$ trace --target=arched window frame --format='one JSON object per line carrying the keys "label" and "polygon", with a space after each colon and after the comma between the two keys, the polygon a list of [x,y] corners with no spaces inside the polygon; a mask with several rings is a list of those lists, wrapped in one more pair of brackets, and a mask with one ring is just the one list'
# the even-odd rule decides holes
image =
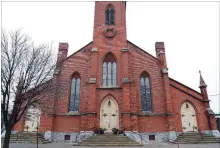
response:
{"label": "arched window frame", "polygon": [[75,112],[79,111],[80,95],[80,80],[81,82],[80,75],[76,72],[72,75],[71,80],[70,92],[69,103],[69,107],[68,111],[70,112],[71,111]]}
{"label": "arched window frame", "polygon": [[102,68],[102,85],[105,87],[113,87],[117,86],[117,64],[115,56],[111,53],[107,53],[103,61]]}
{"label": "arched window frame", "polygon": [[113,5],[112,4],[108,4],[106,8],[105,14],[106,24],[109,25],[115,25],[115,10]]}
{"label": "arched window frame", "polygon": [[152,99],[151,86],[150,77],[148,73],[147,72],[143,72],[140,76],[140,88],[141,104],[141,110],[143,111],[147,111],[152,112]]}

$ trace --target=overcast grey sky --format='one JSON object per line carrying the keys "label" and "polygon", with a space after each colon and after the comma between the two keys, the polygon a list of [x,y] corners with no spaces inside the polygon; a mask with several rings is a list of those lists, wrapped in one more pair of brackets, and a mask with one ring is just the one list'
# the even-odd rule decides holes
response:
{"label": "overcast grey sky", "polygon": [[[208,94],[217,96],[209,96],[211,107],[215,112],[220,112],[220,96],[215,94],[219,94],[219,39],[219,4],[216,2],[127,2],[126,14],[127,16],[127,38],[132,42],[146,51],[155,56],[155,51],[154,46],[155,42],[160,41],[165,42],[166,54],[170,77],[200,92],[199,87],[199,75],[198,71],[201,70],[204,79],[208,86]],[[36,43],[44,43],[50,41],[54,41],[54,45],[56,48],[54,52],[57,52],[58,42],[69,42],[69,55],[82,47],[91,41],[93,36],[94,8],[94,2],[2,2],[2,26],[8,30],[19,28],[23,28],[23,31],[29,34]]]}

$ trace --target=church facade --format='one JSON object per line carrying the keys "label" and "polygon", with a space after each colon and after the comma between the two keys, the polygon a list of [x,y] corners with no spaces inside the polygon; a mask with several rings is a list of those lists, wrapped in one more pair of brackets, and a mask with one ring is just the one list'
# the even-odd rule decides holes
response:
{"label": "church facade", "polygon": [[39,116],[33,118],[33,122],[27,121],[23,118],[14,128],[14,130],[26,130],[30,132],[36,131],[36,126],[39,125],[39,131],[45,133],[45,137],[54,141],[60,141],[65,140],[65,135],[70,135],[72,141],[76,134],[82,131],[86,131],[90,132],[98,128],[105,128],[107,132],[111,132],[112,128],[122,129],[129,134],[136,134],[134,133],[144,134],[148,138],[153,136],[157,141],[167,141],[175,139],[176,133],[187,132],[200,132],[218,135],[214,114],[210,108],[208,96],[205,82],[200,74],[200,93],[194,90],[169,77],[168,66],[166,59],[166,50],[163,42],[156,42],[155,45],[156,58],[131,42],[127,40],[126,19],[126,2],[100,2],[95,2],[95,11],[93,41],[71,55],[67,57],[68,51],[68,43],[60,43],[58,51],[57,66],[51,81],[55,87],[55,91],[47,92],[43,99],[39,100],[39,104],[36,108],[31,108],[27,111],[34,112]]}

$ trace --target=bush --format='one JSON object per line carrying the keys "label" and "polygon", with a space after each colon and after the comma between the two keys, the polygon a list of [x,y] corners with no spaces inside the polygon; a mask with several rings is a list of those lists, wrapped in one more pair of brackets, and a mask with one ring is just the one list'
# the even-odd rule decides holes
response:
{"label": "bush", "polygon": [[114,134],[119,134],[119,129],[115,128],[112,128],[113,135]]}
{"label": "bush", "polygon": [[123,130],[119,130],[119,134],[123,134],[125,132]]}
{"label": "bush", "polygon": [[121,130],[116,128],[112,128],[113,135],[114,134],[123,134],[124,132],[121,128]]}
{"label": "bush", "polygon": [[94,133],[97,134],[104,134],[104,130],[105,131],[107,130],[104,128],[97,128],[99,129],[95,129]]}

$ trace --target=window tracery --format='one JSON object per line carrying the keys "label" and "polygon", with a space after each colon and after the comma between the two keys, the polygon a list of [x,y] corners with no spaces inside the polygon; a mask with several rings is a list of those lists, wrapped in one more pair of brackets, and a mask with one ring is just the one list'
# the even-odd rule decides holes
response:
{"label": "window tracery", "polygon": [[149,77],[147,73],[143,73],[141,76],[140,80],[140,84],[141,98],[141,103],[142,111],[152,111],[152,103],[151,94],[150,85],[150,81]]}
{"label": "window tracery", "polygon": [[80,93],[80,76],[78,74],[74,74],[72,78],[71,85],[71,89],[70,100],[69,107],[69,111],[78,111],[79,109]]}
{"label": "window tracery", "polygon": [[115,58],[113,54],[111,53],[109,53],[105,58],[103,62],[103,86],[116,86],[117,72],[117,67]]}

